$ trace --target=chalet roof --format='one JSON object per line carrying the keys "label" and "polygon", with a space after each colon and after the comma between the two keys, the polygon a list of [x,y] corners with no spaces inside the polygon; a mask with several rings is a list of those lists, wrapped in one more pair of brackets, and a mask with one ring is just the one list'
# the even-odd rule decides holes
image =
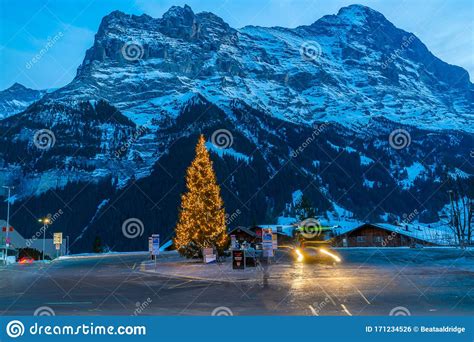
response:
{"label": "chalet roof", "polygon": [[[333,236],[339,236],[353,231],[365,225],[371,225],[375,227],[400,234],[423,241],[439,245],[452,245],[456,243],[454,236],[447,225],[440,222],[429,225],[416,223],[405,223],[395,224],[382,222],[378,223],[366,222],[352,219],[329,220],[322,218],[320,223],[324,231],[329,230],[333,231]],[[298,227],[298,223],[292,224],[269,224],[257,225],[249,228],[243,227],[236,227],[241,229],[245,229],[253,233],[256,228],[272,229],[274,233],[279,233],[292,236],[294,231]]]}
{"label": "chalet roof", "polygon": [[241,226],[237,226],[228,232],[229,236],[230,235],[235,232],[240,231],[242,231],[249,235],[253,237],[255,237],[257,236],[255,232],[246,227]]}
{"label": "chalet roof", "polygon": [[364,226],[368,225],[409,237],[434,244],[443,245],[449,245],[455,243],[452,233],[445,227],[429,227],[425,225],[417,224],[401,224],[399,225],[387,223],[361,223],[356,226],[353,226],[348,229],[343,228],[335,232],[336,236],[341,235],[355,231]]}

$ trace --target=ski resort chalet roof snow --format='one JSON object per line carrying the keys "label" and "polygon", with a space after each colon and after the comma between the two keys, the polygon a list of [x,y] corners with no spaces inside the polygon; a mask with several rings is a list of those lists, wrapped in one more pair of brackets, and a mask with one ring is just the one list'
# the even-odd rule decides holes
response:
{"label": "ski resort chalet roof snow", "polygon": [[345,234],[355,230],[366,224],[368,224],[392,232],[434,244],[439,245],[455,245],[456,243],[454,235],[448,225],[426,225],[415,223],[402,223],[398,224],[382,223],[374,223],[357,221],[355,222],[344,222],[334,228],[334,234],[337,236]]}
{"label": "ski resort chalet roof snow", "polygon": [[[323,229],[330,229],[332,232],[334,237],[346,234],[359,228],[366,224],[368,224],[392,232],[438,245],[455,245],[456,243],[454,235],[450,228],[447,224],[438,223],[432,224],[406,223],[400,223],[396,224],[388,223],[375,223],[356,220],[325,220],[323,219],[319,221]],[[299,223],[296,222],[292,224],[269,224],[257,225],[257,227],[268,229],[272,229],[272,232],[284,234],[288,236],[293,236],[294,229],[297,229]]]}

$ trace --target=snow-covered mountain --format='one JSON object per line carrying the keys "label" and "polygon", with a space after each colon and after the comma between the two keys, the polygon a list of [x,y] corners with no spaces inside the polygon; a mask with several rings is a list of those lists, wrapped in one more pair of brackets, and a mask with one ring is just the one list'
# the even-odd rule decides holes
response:
{"label": "snow-covered mountain", "polygon": [[17,226],[30,226],[28,218],[61,209],[65,212],[58,222],[73,239],[76,250],[88,250],[90,239],[98,235],[111,247],[122,249],[146,248],[146,241],[126,241],[121,233],[121,224],[126,218],[135,217],[144,221],[146,233],[172,234],[186,167],[192,158],[197,135],[202,132],[206,135],[229,215],[229,226],[271,221],[291,209],[292,196],[296,191],[308,194],[321,215],[352,216],[362,218],[399,218],[417,210],[416,220],[431,222],[440,220],[439,213],[448,200],[445,188],[456,179],[470,185],[474,171],[472,158],[474,117],[473,86],[465,69],[447,64],[432,55],[417,37],[394,26],[379,13],[359,4],[340,9],[337,15],[325,16],[311,25],[293,29],[252,27],[234,29],[212,13],[194,13],[189,6],[173,7],[159,19],[145,15],[132,16],[116,11],[103,18],[92,47],[88,50],[75,78],[69,85],[47,94],[20,114],[0,121],[0,182],[15,184],[19,214],[14,218]]}
{"label": "snow-covered mountain", "polygon": [[30,105],[34,102],[40,99],[46,92],[45,90],[36,90],[28,88],[18,83],[14,83],[12,86],[0,92],[0,119],[2,119],[20,112],[26,109]]}
{"label": "snow-covered mountain", "polygon": [[197,92],[221,107],[228,107],[232,99],[238,98],[277,117],[291,122],[311,124],[316,121],[334,121],[352,127],[366,124],[372,117],[382,117],[428,129],[458,129],[472,131],[474,89],[467,72],[463,69],[443,62],[431,54],[421,41],[412,34],[395,27],[381,14],[367,7],[355,5],[341,9],[337,15],[325,16],[311,25],[294,29],[280,28],[245,27],[239,30],[232,29],[220,18],[210,13],[194,13],[190,7],[173,7],[159,20],[145,15],[137,17],[114,11],[103,19],[92,48],[88,50],[75,80],[68,86],[55,93],[52,98],[70,101],[71,96],[77,99],[105,98],[130,116],[135,114],[144,120],[147,113],[155,117],[157,109],[174,118],[179,112],[178,97]]}

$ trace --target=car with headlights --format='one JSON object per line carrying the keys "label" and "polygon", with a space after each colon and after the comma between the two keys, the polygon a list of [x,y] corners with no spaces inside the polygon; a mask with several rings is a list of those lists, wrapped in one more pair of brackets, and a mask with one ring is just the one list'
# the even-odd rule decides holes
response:
{"label": "car with headlights", "polygon": [[319,241],[304,241],[300,243],[300,247],[294,249],[294,257],[297,262],[313,263],[334,264],[338,264],[342,262],[342,258],[328,243]]}

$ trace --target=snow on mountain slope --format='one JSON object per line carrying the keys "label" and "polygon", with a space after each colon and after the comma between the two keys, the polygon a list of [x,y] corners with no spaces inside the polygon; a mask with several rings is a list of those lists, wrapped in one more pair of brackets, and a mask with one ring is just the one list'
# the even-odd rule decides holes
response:
{"label": "snow on mountain slope", "polygon": [[394,27],[383,15],[364,6],[353,5],[341,9],[337,15],[323,17],[311,25],[290,29],[283,28],[245,27],[236,31],[210,12],[194,14],[190,7],[174,7],[159,19],[146,16],[132,16],[116,11],[103,19],[92,48],[88,50],[75,80],[69,85],[51,95],[51,99],[76,99],[105,98],[131,117],[153,115],[159,110],[164,118],[176,115],[176,99],[189,93],[198,93],[222,107],[227,107],[232,99],[238,98],[279,118],[297,123],[311,124],[316,121],[334,121],[354,129],[366,124],[373,117],[384,117],[393,121],[428,129],[458,129],[473,132],[473,86],[466,71],[438,60],[414,35]]}
{"label": "snow on mountain slope", "polygon": [[35,90],[27,88],[17,82],[10,87],[0,92],[0,119],[2,119],[18,113],[26,109],[29,105],[38,100],[47,92],[44,90]]}

